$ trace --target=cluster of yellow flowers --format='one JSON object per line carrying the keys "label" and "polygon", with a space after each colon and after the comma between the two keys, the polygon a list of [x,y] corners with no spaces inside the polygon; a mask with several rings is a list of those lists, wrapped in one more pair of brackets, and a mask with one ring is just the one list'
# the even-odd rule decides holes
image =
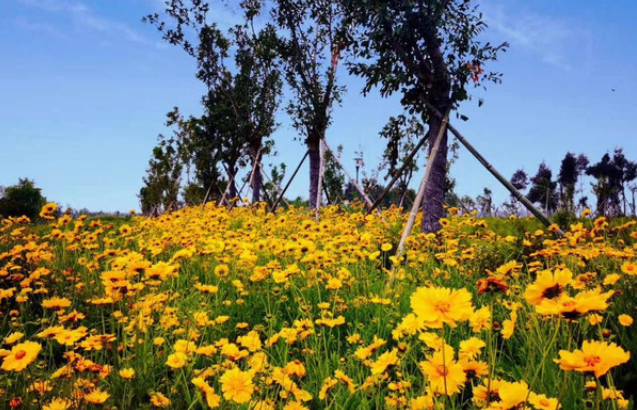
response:
{"label": "cluster of yellow flowers", "polygon": [[[71,410],[87,408],[227,408],[241,405],[251,409],[372,408],[427,410],[446,408],[499,410],[580,408],[595,402],[599,408],[628,408],[632,405],[637,364],[630,351],[637,348],[637,331],[633,325],[637,276],[637,232],[634,221],[614,225],[605,219],[583,219],[559,239],[530,219],[484,220],[451,208],[438,235],[413,233],[400,260],[393,255],[406,218],[399,208],[384,209],[381,217],[331,206],[322,210],[318,223],[307,210],[294,208],[272,214],[262,204],[229,209],[213,205],[187,208],[156,218],[133,216],[105,221],[65,215],[55,219],[55,204],[47,204],[40,214],[49,224],[32,226],[26,218],[7,218],[0,224],[0,408]],[[628,371],[618,374],[612,370],[620,366]]]}

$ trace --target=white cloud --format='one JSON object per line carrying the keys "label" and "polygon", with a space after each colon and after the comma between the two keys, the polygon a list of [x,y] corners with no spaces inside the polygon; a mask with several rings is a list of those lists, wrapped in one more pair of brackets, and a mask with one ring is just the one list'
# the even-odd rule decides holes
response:
{"label": "white cloud", "polygon": [[571,70],[575,68],[570,64],[575,58],[581,63],[583,55],[588,57],[591,34],[585,28],[572,22],[541,14],[529,9],[527,4],[515,4],[496,1],[484,1],[480,6],[489,27],[501,33],[504,38],[514,47],[518,47],[526,49],[537,55],[546,63],[554,65],[566,70]]}
{"label": "white cloud", "polygon": [[80,2],[64,0],[18,0],[23,4],[44,11],[54,13],[65,13],[69,15],[74,24],[101,33],[106,36],[115,36],[120,37],[132,42],[142,44],[148,44],[150,42],[130,27],[123,23],[104,18],[95,14],[86,4]]}

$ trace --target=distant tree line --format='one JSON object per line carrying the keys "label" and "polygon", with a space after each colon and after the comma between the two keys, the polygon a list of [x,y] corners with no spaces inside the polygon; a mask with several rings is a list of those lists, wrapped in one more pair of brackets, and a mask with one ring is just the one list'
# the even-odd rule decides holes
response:
{"label": "distant tree line", "polygon": [[[622,216],[635,216],[636,212],[637,176],[637,162],[627,159],[622,148],[616,148],[612,154],[606,152],[597,163],[591,163],[586,155],[568,152],[561,161],[556,178],[551,168],[545,162],[541,163],[533,176],[529,176],[523,169],[517,169],[509,181],[519,190],[525,193],[528,199],[539,206],[548,216],[560,211],[572,214],[593,207],[593,203],[589,197],[591,193],[594,197],[594,210],[596,215],[613,217]],[[498,207],[494,206],[491,191],[485,187],[483,194],[474,199],[466,196],[460,200],[464,207],[478,210],[481,215],[486,216],[514,214],[523,213],[513,197]],[[584,182],[588,178],[588,187]]]}

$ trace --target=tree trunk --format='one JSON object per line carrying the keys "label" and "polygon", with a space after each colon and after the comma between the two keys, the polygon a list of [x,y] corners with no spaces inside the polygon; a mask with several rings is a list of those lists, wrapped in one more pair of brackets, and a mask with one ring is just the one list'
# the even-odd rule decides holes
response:
{"label": "tree trunk", "polygon": [[261,151],[259,147],[254,147],[252,151],[253,164],[252,187],[252,204],[259,202],[261,199],[261,192],[263,184],[262,175],[261,161],[262,157]]}
{"label": "tree trunk", "polygon": [[[441,229],[440,219],[444,216],[443,208],[444,198],[444,189],[447,169],[448,135],[446,129],[442,136],[439,149],[433,161],[432,166],[431,175],[425,186],[423,204],[422,203],[423,216],[421,228],[424,233],[435,233]],[[428,122],[429,126],[429,133],[434,136],[438,135],[442,122],[435,114],[430,113]],[[447,104],[434,104],[439,112],[443,113],[447,111]],[[429,144],[429,151],[430,155],[434,144]]]}
{"label": "tree trunk", "polygon": [[310,181],[309,190],[310,209],[316,209],[317,205],[318,191],[320,168],[320,134],[316,131],[312,131],[307,140],[307,144],[309,155]]}
{"label": "tree trunk", "polygon": [[228,176],[230,185],[228,189],[228,193],[229,199],[233,199],[237,197],[238,193],[237,192],[236,177],[237,171],[234,165],[228,168],[230,171]]}

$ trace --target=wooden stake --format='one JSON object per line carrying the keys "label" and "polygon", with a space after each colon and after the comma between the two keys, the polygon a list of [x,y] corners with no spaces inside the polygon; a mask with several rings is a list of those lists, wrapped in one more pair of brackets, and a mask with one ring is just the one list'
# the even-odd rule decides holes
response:
{"label": "wooden stake", "polygon": [[[550,226],[552,224],[545,215],[539,210],[521,193],[505,178],[463,137],[461,133],[450,124],[449,123],[448,128],[456,137],[478,161],[520,202],[537,218],[546,226]],[[438,110],[432,105],[428,101],[424,100],[429,109],[439,118],[443,118]],[[560,237],[564,237],[564,232],[558,228],[556,232]]]}
{"label": "wooden stake", "polygon": [[286,185],[278,198],[272,206],[270,210],[272,212],[274,212],[283,198],[292,181],[293,181],[295,177],[305,160],[308,157],[309,153],[309,149],[305,154],[295,170],[292,175],[290,179]]}
{"label": "wooden stake", "polygon": [[403,162],[403,164],[381,194],[371,206],[366,213],[369,214],[375,209],[379,206],[382,200],[389,192],[395,183],[400,177],[405,170],[411,163],[414,157],[417,153],[422,147],[430,135],[429,130],[422,139],[418,143],[407,158]]}
{"label": "wooden stake", "polygon": [[[330,153],[340,167],[346,175],[350,181],[359,192],[362,196],[367,204],[370,208],[373,204],[369,197],[367,195],[362,188],[356,181],[349,173],[343,165],[339,157],[334,154],[334,153],[328,145],[326,141],[324,141],[325,147]],[[381,214],[380,210],[376,211],[380,216]]]}
{"label": "wooden stake", "polygon": [[[280,196],[281,192],[281,188],[271,180],[265,171],[262,165],[259,162],[259,166],[262,174],[265,179],[272,184],[275,189]],[[289,202],[283,198],[283,200],[289,207]],[[265,189],[264,192],[265,194]]]}
{"label": "wooden stake", "polygon": [[415,199],[405,228],[403,232],[395,255],[396,263],[393,264],[390,276],[390,283],[395,282],[395,271],[399,261],[403,254],[406,240],[411,232],[424,195],[425,187],[429,179],[433,165],[434,158],[435,158],[439,149],[442,138],[447,127],[449,114],[449,109],[442,120],[441,126],[427,161],[425,173],[419,187],[417,195]]}

